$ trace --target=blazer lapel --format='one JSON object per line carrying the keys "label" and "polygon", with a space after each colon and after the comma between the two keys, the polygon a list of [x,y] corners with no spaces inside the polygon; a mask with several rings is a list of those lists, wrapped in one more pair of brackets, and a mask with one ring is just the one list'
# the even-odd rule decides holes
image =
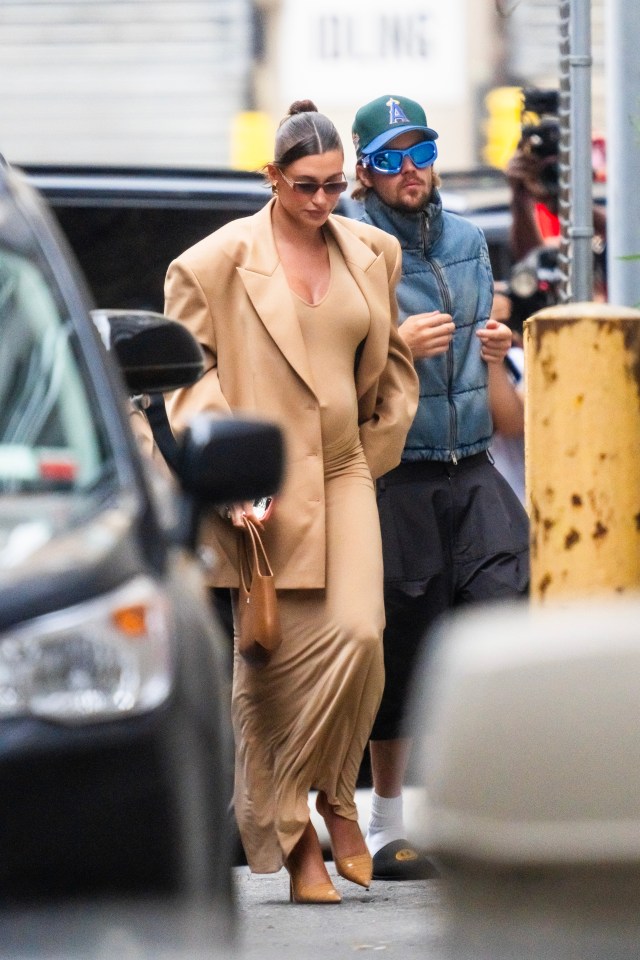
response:
{"label": "blazer lapel", "polygon": [[276,248],[271,223],[272,201],[254,216],[251,246],[244,266],[236,268],[252,304],[263,324],[276,344],[291,366],[315,395],[315,390],[306,348],[294,305],[293,296],[290,290]]}

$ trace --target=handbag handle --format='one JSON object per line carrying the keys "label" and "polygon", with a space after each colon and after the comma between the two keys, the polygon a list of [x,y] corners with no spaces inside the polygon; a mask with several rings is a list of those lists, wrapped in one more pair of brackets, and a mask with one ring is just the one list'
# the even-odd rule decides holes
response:
{"label": "handbag handle", "polygon": [[[243,516],[243,533],[247,535],[244,538],[244,549],[241,553],[240,562],[240,574],[245,590],[249,589],[254,570],[264,576],[273,576],[272,571],[260,533],[254,522],[248,516]],[[245,562],[247,569],[247,574],[245,574]]]}
{"label": "handbag handle", "polygon": [[266,664],[282,642],[282,631],[278,613],[278,605],[274,579],[260,533],[259,525],[248,517],[243,517],[243,536],[239,546],[238,636],[238,653],[253,664]]}

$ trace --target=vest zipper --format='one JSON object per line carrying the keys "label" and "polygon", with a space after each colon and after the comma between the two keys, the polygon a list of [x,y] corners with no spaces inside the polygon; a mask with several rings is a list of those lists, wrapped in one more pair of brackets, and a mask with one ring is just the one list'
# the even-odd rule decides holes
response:
{"label": "vest zipper", "polygon": [[[450,458],[455,465],[458,461],[455,451],[457,444],[457,425],[456,412],[451,396],[451,390],[453,379],[453,338],[447,348],[447,388],[449,408],[450,432],[451,441],[450,450]],[[429,261],[434,273],[441,295],[445,313],[453,315],[451,296],[439,264],[433,260]],[[426,246],[424,252],[426,260]]]}

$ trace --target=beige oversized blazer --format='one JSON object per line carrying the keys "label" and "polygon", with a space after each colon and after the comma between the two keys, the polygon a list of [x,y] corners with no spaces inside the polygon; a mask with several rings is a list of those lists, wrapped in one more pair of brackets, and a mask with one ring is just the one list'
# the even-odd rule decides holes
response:
{"label": "beige oversized blazer", "polygon": [[[196,412],[256,414],[279,424],[284,433],[287,461],[286,477],[274,513],[266,525],[265,542],[279,588],[323,588],[325,581],[325,502],[320,411],[304,343],[291,294],[278,256],[271,225],[273,200],[255,215],[231,222],[197,243],[170,264],[165,283],[165,314],[186,324],[206,353],[206,372],[195,385],[175,392],[166,403],[173,430],[179,434]],[[410,353],[398,335],[395,289],[401,270],[401,249],[395,237],[369,225],[332,214],[325,227],[333,233],[349,269],[369,305],[371,321],[356,375],[361,441],[374,479],[397,465],[417,406],[418,387]],[[238,586],[237,553],[239,531],[216,514],[208,518],[201,533],[202,541],[214,547],[218,562],[209,583],[219,586]]]}

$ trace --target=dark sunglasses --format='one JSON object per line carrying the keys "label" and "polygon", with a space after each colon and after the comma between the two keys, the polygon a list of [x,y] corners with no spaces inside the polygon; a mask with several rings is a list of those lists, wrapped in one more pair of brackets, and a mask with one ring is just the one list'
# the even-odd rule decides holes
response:
{"label": "dark sunglasses", "polygon": [[320,188],[329,196],[337,196],[347,189],[348,183],[346,179],[335,181],[327,181],[323,183],[319,183],[314,181],[292,181],[284,174],[282,170],[278,170],[281,176],[291,189],[306,196],[314,196]]}
{"label": "dark sunglasses", "polygon": [[408,157],[416,168],[423,169],[432,165],[437,157],[437,148],[435,142],[431,140],[424,140],[406,149],[388,149],[377,151],[371,154],[363,155],[361,162],[363,166],[372,168],[379,173],[388,174],[396,174],[400,172],[405,157]]}

